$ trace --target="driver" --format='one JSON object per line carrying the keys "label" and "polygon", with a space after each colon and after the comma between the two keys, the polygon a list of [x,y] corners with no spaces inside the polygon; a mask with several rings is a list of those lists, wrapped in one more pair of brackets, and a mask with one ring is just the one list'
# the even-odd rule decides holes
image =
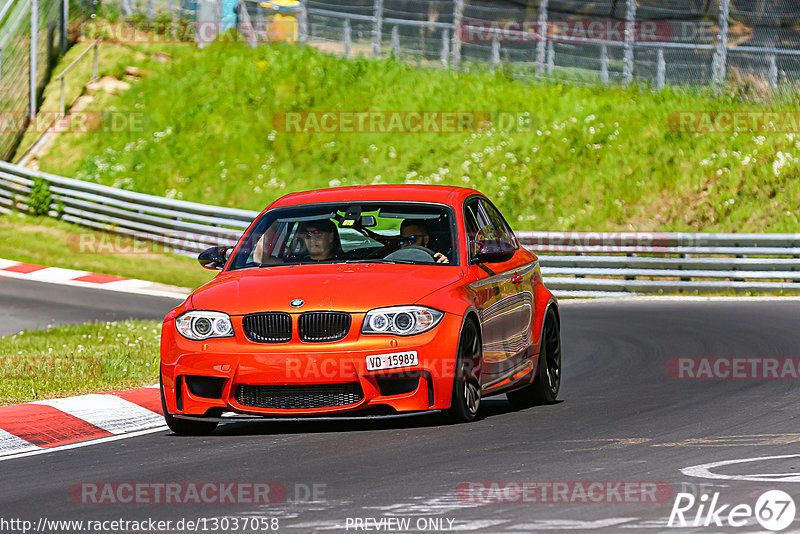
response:
{"label": "driver", "polygon": [[[427,248],[430,239],[430,235],[424,222],[419,220],[410,219],[406,219],[401,223],[400,232],[401,240],[400,247],[402,248],[413,245]],[[443,253],[435,252],[434,257],[437,263],[449,263],[449,260]]]}
{"label": "driver", "polygon": [[271,264],[279,264],[294,261],[323,261],[335,259],[343,252],[338,232],[335,224],[329,218],[319,220],[301,222],[296,233],[296,238],[302,242],[303,252],[296,255],[291,255],[285,259],[267,256],[265,249],[266,232],[260,237],[254,249],[253,256],[253,262],[264,265]]}
{"label": "driver", "polygon": [[322,261],[335,259],[342,251],[340,239],[335,223],[329,219],[314,221],[309,221],[301,223],[298,229],[298,234],[304,243],[307,254],[307,259],[314,261]]}

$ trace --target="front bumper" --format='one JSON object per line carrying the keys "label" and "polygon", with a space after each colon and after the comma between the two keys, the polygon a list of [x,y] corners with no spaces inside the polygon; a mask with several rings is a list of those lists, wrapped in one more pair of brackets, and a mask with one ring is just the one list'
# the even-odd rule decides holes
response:
{"label": "front bumper", "polygon": [[[446,409],[450,406],[457,349],[462,317],[448,313],[432,331],[412,336],[364,335],[360,333],[363,314],[353,314],[351,330],[343,340],[330,343],[307,343],[295,338],[286,343],[267,344],[251,342],[243,333],[241,317],[232,317],[235,335],[231,338],[191,341],[178,334],[171,319],[163,324],[161,350],[161,372],[167,412],[180,417],[204,416],[232,420],[221,416],[222,412],[259,416],[294,418],[328,416],[406,413]],[[265,407],[256,406],[244,392],[260,391],[258,385],[273,391],[291,387],[292,391],[342,389],[345,385],[354,392],[360,390],[360,396],[346,396],[346,403],[331,406]],[[370,355],[417,351],[418,365],[378,371],[368,371],[366,361]]]}

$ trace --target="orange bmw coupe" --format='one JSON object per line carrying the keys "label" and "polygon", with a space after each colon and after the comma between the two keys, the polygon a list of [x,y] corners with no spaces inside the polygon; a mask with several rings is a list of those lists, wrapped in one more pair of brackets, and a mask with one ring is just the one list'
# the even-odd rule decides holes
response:
{"label": "orange bmw coupe", "polygon": [[341,419],[351,417],[387,417],[439,412],[455,422],[472,421],[478,414],[481,398],[502,393],[517,407],[555,402],[561,379],[560,321],[557,301],[543,283],[537,257],[521,246],[509,225],[490,200],[476,190],[447,186],[385,185],[337,188],[289,194],[274,202],[254,220],[234,247],[214,247],[199,254],[202,266],[222,271],[165,316],[161,337],[161,392],[164,415],[169,428],[179,434],[210,434],[220,422],[251,420]]}

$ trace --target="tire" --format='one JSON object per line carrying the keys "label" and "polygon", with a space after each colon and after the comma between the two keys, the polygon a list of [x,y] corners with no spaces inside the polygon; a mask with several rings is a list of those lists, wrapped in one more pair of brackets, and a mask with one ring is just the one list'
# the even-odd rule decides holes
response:
{"label": "tire", "polygon": [[560,388],[561,376],[561,357],[560,326],[555,312],[551,309],[546,314],[536,375],[532,383],[520,389],[507,393],[508,400],[515,408],[525,408],[542,404],[551,404],[555,402]]}
{"label": "tire", "polygon": [[480,404],[481,397],[480,376],[480,366],[482,359],[482,347],[478,327],[474,320],[468,319],[463,328],[459,341],[457,352],[457,361],[455,369],[453,391],[450,408],[446,413],[446,418],[455,423],[471,422],[476,419]]}
{"label": "tire", "polygon": [[219,424],[212,421],[205,422],[180,419],[168,413],[165,398],[165,394],[162,380],[160,378],[160,390],[162,410],[166,423],[170,430],[176,434],[181,435],[191,435],[198,436],[211,434]]}

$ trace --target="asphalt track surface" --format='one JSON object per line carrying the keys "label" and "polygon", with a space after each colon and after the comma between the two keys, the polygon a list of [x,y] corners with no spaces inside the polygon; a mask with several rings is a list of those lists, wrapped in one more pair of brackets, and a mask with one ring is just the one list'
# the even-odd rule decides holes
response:
{"label": "asphalt track surface", "polygon": [[[714,468],[710,471],[735,478],[725,480],[687,476],[680,469],[710,462],[799,454],[798,380],[683,380],[669,377],[666,363],[673,357],[800,357],[800,306],[797,301],[741,301],[648,301],[564,303],[562,307],[563,383],[559,403],[515,411],[502,398],[484,400],[479,422],[449,426],[432,417],[376,422],[231,424],[206,437],[179,437],[166,430],[112,442],[0,462],[0,519],[53,520],[171,520],[207,518],[278,518],[279,532],[366,532],[354,528],[356,518],[409,518],[412,532],[444,532],[449,525],[466,532],[676,532],[666,526],[674,500],[672,493],[654,503],[619,502],[613,491],[606,493],[610,502],[588,503],[575,496],[559,502],[482,503],[456,492],[459,485],[472,481],[512,481],[547,482],[648,481],[669,483],[671,492],[719,493],[719,503],[754,505],[759,494],[769,489],[783,489],[800,504],[800,477],[784,478],[800,471],[800,457],[743,463]],[[288,489],[288,500],[273,504],[83,504],[70,499],[69,487],[82,482],[278,482]],[[24,301],[69,301],[68,295],[83,294],[81,310],[97,307],[96,319],[111,318],[109,301],[132,302],[130,297],[49,285],[47,295]],[[129,313],[161,315],[173,304],[168,299],[147,299]],[[765,532],[752,518],[748,526],[737,528],[689,527],[686,532]],[[4,307],[26,292],[9,293],[17,283],[0,285]],[[442,519],[445,529],[430,528],[427,518]],[[317,500],[309,502],[306,489],[317,484]],[[766,480],[739,480],[744,475],[758,475]],[[690,522],[697,510],[696,505],[685,516]],[[267,532],[260,528],[248,528],[243,532]],[[75,531],[51,528],[49,532]],[[786,532],[798,529],[797,521]]]}
{"label": "asphalt track surface", "polygon": [[180,303],[180,300],[156,297],[91,288],[85,288],[0,277],[0,336],[12,334],[24,329],[45,328],[49,325],[82,323],[89,321],[115,321],[129,319],[161,319],[171,308]]}

